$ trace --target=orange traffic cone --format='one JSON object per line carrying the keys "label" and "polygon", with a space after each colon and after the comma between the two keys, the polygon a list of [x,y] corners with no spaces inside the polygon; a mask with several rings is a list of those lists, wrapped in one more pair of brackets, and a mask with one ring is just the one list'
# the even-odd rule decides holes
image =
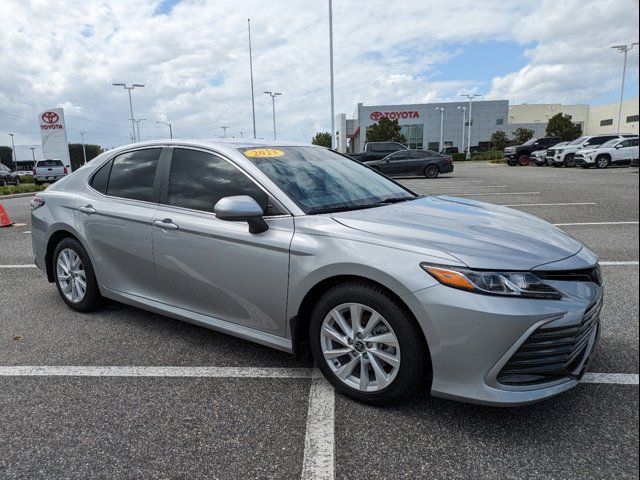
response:
{"label": "orange traffic cone", "polygon": [[13,226],[14,223],[11,221],[3,206],[0,203],[0,227],[6,227]]}

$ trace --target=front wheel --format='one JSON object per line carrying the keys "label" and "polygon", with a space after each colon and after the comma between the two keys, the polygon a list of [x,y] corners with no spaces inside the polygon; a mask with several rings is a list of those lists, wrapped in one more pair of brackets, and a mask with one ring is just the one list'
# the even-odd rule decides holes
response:
{"label": "front wheel", "polygon": [[403,305],[381,287],[363,282],[355,281],[335,286],[323,295],[314,308],[309,329],[311,347],[318,366],[326,378],[335,388],[348,397],[374,405],[386,405],[404,400],[423,384],[428,372],[430,363],[428,354],[421,330]]}
{"label": "front wheel", "polygon": [[507,161],[507,163],[508,165],[513,167],[518,165],[518,160],[514,158],[509,158]]}
{"label": "front wheel", "polygon": [[429,179],[433,179],[437,178],[440,172],[438,167],[434,165],[430,165],[425,168],[425,172],[424,173],[425,177]]}
{"label": "front wheel", "polygon": [[597,158],[595,164],[597,169],[603,169],[608,167],[610,163],[610,159],[606,155],[602,155]]}
{"label": "front wheel", "polygon": [[87,312],[96,308],[100,303],[101,297],[93,268],[86,251],[78,241],[72,238],[65,238],[57,245],[52,259],[56,285],[60,295],[67,305],[76,311]]}
{"label": "front wheel", "polygon": [[575,163],[574,156],[573,154],[567,154],[564,159],[564,167],[570,168],[575,167]]}

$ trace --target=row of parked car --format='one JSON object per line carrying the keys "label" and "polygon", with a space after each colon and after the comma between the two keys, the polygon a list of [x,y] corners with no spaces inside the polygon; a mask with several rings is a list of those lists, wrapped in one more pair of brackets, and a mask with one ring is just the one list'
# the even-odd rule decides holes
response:
{"label": "row of parked car", "polygon": [[571,167],[580,166],[585,169],[593,167],[601,169],[613,165],[625,165],[638,166],[639,150],[639,137],[634,134],[610,134],[606,135],[583,136],[570,142],[561,142],[559,138],[553,137],[534,138],[521,145],[508,147],[504,149],[505,158],[510,166],[526,166],[533,162],[538,166]]}

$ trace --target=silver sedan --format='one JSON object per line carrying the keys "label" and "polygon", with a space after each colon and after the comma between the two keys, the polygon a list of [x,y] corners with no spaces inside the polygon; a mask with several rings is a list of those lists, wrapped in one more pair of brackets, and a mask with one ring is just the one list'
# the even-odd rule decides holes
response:
{"label": "silver sedan", "polygon": [[575,386],[587,368],[598,337],[603,284],[596,256],[579,242],[541,219],[507,208],[460,198],[418,195],[360,163],[320,147],[282,143],[183,141],[172,140],[135,144],[106,152],[34,197],[32,204],[32,237],[36,263],[56,285],[62,298],[70,308],[84,313],[96,309],[104,297],[301,355],[312,353],[320,370],[339,391],[354,399],[380,405],[405,399],[417,389],[427,388],[436,396],[493,405],[521,405],[552,397]]}

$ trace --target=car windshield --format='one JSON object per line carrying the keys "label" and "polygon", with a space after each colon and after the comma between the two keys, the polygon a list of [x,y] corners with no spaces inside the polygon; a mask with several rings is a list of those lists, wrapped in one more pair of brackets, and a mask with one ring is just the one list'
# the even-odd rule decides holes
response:
{"label": "car windshield", "polygon": [[579,137],[579,138],[569,143],[569,145],[578,145],[582,143],[588,139],[590,137],[582,136],[584,137]]}
{"label": "car windshield", "polygon": [[239,150],[290,197],[306,214],[326,213],[366,208],[418,198],[416,194],[356,161],[350,159],[329,150],[317,147],[286,147],[243,148]]}
{"label": "car windshield", "polygon": [[608,141],[598,147],[599,148],[607,148],[612,147],[617,144],[620,140],[621,139],[617,138]]}
{"label": "car windshield", "polygon": [[522,145],[525,146],[529,146],[536,142],[537,140],[537,138],[531,138],[531,139],[527,141]]}

